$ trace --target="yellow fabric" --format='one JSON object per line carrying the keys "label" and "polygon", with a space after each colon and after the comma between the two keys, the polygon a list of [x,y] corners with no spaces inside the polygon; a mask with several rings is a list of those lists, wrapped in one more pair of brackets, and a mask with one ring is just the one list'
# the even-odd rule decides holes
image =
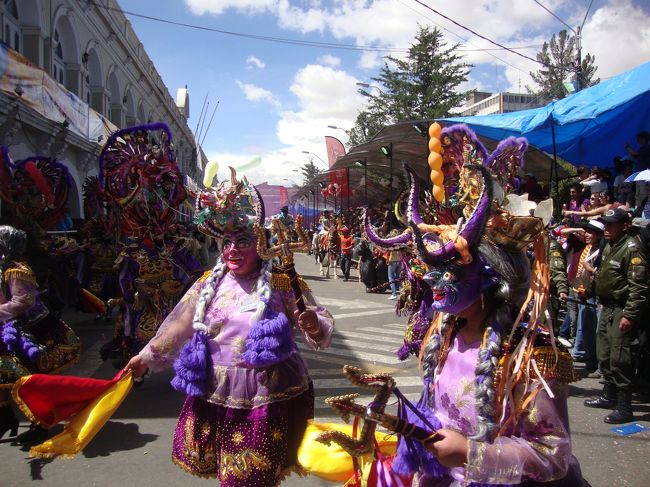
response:
{"label": "yellow fabric", "polygon": [[123,401],[133,385],[132,372],[128,372],[115,384],[108,389],[83,410],[74,416],[61,433],[39,445],[32,447],[29,453],[31,457],[46,458],[53,458],[60,456],[67,458],[72,458],[82,450],[95,436],[114,413]]}
{"label": "yellow fabric", "polygon": [[[352,425],[325,423],[318,423],[310,421],[304,434],[302,442],[298,450],[298,463],[303,469],[312,474],[327,480],[344,482],[349,481],[346,485],[354,485],[354,470],[352,458],[345,450],[336,443],[332,443],[328,446],[316,441],[316,437],[322,433],[333,430],[340,431],[348,435],[352,436]],[[383,454],[387,456],[394,456],[397,446],[397,436],[389,436],[384,433],[375,433],[375,438]],[[367,476],[368,467],[372,462],[372,453],[359,458],[359,462],[364,476]]]}

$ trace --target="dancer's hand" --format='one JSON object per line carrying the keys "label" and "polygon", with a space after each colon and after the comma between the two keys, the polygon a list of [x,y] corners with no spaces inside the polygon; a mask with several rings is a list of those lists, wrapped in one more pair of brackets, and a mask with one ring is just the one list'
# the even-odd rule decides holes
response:
{"label": "dancer's hand", "polygon": [[131,371],[134,378],[135,379],[142,377],[147,371],[148,367],[146,363],[142,359],[139,355],[135,355],[137,356],[132,357],[123,370]]}
{"label": "dancer's hand", "polygon": [[462,434],[450,429],[441,429],[437,431],[443,438],[440,440],[426,444],[426,448],[435,454],[440,464],[448,468],[461,467],[466,463],[468,451],[468,439]]}
{"label": "dancer's hand", "polygon": [[314,310],[306,310],[301,313],[297,310],[293,313],[297,320],[298,327],[310,335],[316,335],[320,334],[320,326],[318,320],[318,316]]}

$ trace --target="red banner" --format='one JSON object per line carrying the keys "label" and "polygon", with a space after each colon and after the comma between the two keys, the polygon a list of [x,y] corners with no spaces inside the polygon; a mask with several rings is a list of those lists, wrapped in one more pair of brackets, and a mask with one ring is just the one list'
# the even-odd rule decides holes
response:
{"label": "red banner", "polygon": [[286,206],[289,204],[289,197],[288,192],[286,187],[282,186],[281,185],[279,189],[280,197],[280,205],[281,207]]}
{"label": "red banner", "polygon": [[325,136],[326,147],[328,159],[328,164],[330,168],[331,168],[339,157],[345,155],[345,149],[343,145],[337,138],[329,136]]}

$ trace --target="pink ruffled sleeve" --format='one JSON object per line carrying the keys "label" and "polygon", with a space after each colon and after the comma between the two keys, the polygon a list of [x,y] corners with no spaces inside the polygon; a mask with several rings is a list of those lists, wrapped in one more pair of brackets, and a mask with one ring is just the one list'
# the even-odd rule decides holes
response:
{"label": "pink ruffled sleeve", "polygon": [[465,468],[465,477],[468,482],[499,484],[518,484],[527,479],[543,482],[560,479],[566,475],[573,458],[571,450],[571,441],[568,425],[567,402],[567,385],[556,381],[547,381],[555,397],[551,398],[543,388],[527,408],[528,413],[523,413],[518,423],[513,427],[510,435],[498,437],[492,444],[479,441],[469,440],[468,458]]}
{"label": "pink ruffled sleeve", "polygon": [[8,285],[11,296],[10,300],[0,304],[0,321],[4,322],[19,316],[31,308],[35,301],[35,293],[37,292],[35,288],[21,279],[13,277],[8,280]]}
{"label": "pink ruffled sleeve", "polygon": [[152,371],[156,372],[171,367],[178,356],[183,346],[192,336],[194,332],[193,325],[193,318],[200,293],[204,283],[204,279],[199,279],[186,293],[160,326],[156,334],[143,349],[139,355]]}

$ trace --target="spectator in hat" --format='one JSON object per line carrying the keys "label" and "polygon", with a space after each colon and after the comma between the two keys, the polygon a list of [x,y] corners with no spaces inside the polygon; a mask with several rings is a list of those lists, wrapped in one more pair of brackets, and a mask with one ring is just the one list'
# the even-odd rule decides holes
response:
{"label": "spectator in hat", "polygon": [[601,220],[604,224],[604,237],[607,242],[602,252],[601,263],[586,293],[587,298],[593,296],[599,299],[601,307],[597,330],[597,355],[605,386],[600,396],[585,401],[585,406],[615,410],[604,418],[605,423],[616,424],[625,423],[633,420],[631,398],[638,347],[639,330],[643,320],[642,316],[645,311],[648,291],[647,259],[645,250],[638,239],[627,233],[631,221],[626,210],[620,208],[607,210]]}
{"label": "spectator in hat", "polygon": [[[577,309],[577,326],[572,355],[575,361],[585,361],[585,367],[588,377],[600,378],[601,374],[598,370],[598,365],[596,345],[596,330],[598,321],[596,300],[592,297],[585,299],[581,299]],[[582,229],[585,245],[579,257],[575,277],[572,282],[572,288],[576,295],[582,298],[590,285],[596,270],[600,262],[600,255],[602,248],[602,238],[604,231],[604,224],[597,219],[584,223],[580,223],[576,226]]]}

